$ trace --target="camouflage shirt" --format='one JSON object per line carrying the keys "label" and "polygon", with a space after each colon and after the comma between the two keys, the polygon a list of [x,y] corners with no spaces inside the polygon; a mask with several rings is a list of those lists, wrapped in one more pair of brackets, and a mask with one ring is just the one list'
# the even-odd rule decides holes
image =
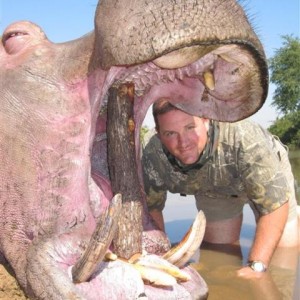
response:
{"label": "camouflage shirt", "polygon": [[[213,126],[219,126],[219,134],[215,148],[211,156],[201,168],[193,168],[185,172],[180,171],[168,158],[164,151],[161,142],[155,133],[144,147],[142,161],[145,191],[147,196],[147,203],[150,210],[156,209],[163,210],[166,200],[167,192],[191,195],[195,195],[197,200],[208,199],[214,213],[214,207],[223,206],[229,209],[237,209],[239,203],[244,204],[248,199],[260,214],[267,214],[275,210],[288,200],[289,194],[289,186],[281,165],[281,155],[288,155],[280,142],[267,131],[258,125],[248,120],[233,123],[212,122]],[[227,205],[225,201],[230,201],[232,205]]]}

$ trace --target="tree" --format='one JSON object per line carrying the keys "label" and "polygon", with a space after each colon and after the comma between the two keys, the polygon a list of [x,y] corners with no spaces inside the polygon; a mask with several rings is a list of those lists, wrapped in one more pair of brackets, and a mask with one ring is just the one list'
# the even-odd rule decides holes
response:
{"label": "tree", "polygon": [[140,133],[140,137],[141,141],[143,141],[145,136],[149,131],[150,129],[149,130],[148,126],[142,126],[141,129]]}
{"label": "tree", "polygon": [[283,143],[287,145],[292,149],[299,149],[300,147],[300,110],[297,111],[293,113],[290,113],[281,118],[276,120],[273,125],[269,126],[269,131],[274,135],[278,136],[282,142]]}
{"label": "tree", "polygon": [[278,111],[282,113],[283,117],[276,120],[273,125],[269,127],[271,133],[278,136],[283,143],[288,145],[293,148],[300,148],[300,70],[300,39],[287,35],[282,37],[283,39],[283,45],[280,49],[276,50],[275,54],[269,61],[270,73],[271,71],[270,81],[277,86],[276,87],[273,98],[272,105],[276,107]]}
{"label": "tree", "polygon": [[272,105],[276,107],[281,113],[285,114],[297,111],[300,109],[300,42],[299,38],[295,38],[290,35],[282,36],[283,42],[283,47],[277,49],[274,56],[269,61],[269,65],[271,73],[270,81],[276,85],[275,93],[274,93]]}

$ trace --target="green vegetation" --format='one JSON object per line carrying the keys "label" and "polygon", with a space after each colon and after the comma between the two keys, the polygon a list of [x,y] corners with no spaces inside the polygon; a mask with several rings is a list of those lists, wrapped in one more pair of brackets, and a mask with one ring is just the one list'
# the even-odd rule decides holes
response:
{"label": "green vegetation", "polygon": [[289,146],[290,149],[300,149],[300,112],[298,109],[298,111],[291,113],[287,114],[281,118],[277,119],[274,123],[274,124],[269,127],[269,131],[273,134],[279,137],[282,142],[283,143]]}
{"label": "green vegetation", "polygon": [[148,126],[142,126],[140,132],[140,140],[143,141],[144,140],[144,136],[146,135],[149,130]]}
{"label": "green vegetation", "polygon": [[279,49],[277,49],[274,56],[269,61],[271,75],[270,80],[276,87],[272,104],[283,116],[279,118],[270,126],[269,130],[280,138],[283,143],[294,149],[300,149],[300,42],[299,38],[295,38],[292,36],[287,35],[282,37],[283,41],[283,46]]}

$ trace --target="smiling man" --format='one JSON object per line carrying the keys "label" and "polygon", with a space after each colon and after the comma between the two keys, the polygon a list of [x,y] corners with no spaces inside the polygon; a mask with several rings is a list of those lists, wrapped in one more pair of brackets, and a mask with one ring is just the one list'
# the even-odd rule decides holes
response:
{"label": "smiling man", "polygon": [[238,242],[242,223],[243,206],[248,202],[257,218],[257,230],[249,257],[249,264],[239,270],[239,274],[245,276],[265,271],[277,246],[292,247],[298,245],[298,229],[297,206],[295,195],[294,180],[286,149],[275,137],[255,123],[245,120],[234,123],[224,123],[213,121],[188,114],[172,105],[167,99],[163,98],[153,104],[153,113],[157,134],[151,137],[144,150],[142,160],[144,176],[144,182],[149,211],[154,221],[160,229],[164,231],[163,209],[165,204],[167,192],[194,195],[197,208],[203,210],[207,219],[206,231],[204,241],[219,244],[232,244]]}

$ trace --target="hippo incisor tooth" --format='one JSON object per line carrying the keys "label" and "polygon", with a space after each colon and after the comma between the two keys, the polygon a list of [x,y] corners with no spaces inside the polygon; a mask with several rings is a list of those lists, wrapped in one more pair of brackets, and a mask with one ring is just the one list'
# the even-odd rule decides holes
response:
{"label": "hippo incisor tooth", "polygon": [[[130,260],[132,264],[145,267],[145,272],[147,272],[147,269],[153,270],[157,270],[162,271],[174,277],[176,280],[181,281],[187,281],[191,279],[190,275],[169,262],[161,257],[156,255],[150,254],[143,254],[145,255],[141,255],[134,260],[131,258]],[[161,273],[156,274],[159,276],[160,274]]]}
{"label": "hippo incisor tooth", "polygon": [[[147,274],[147,270],[150,270],[150,273],[154,275],[154,270],[158,270],[157,275],[158,279],[155,280],[163,282],[164,278],[161,277],[161,272],[166,273],[174,278],[179,281],[185,281],[183,282],[190,280],[191,278],[189,274],[181,270],[177,267],[174,265],[169,265],[150,263],[146,264],[143,262],[137,262],[132,265],[137,268],[141,267],[145,267],[144,274]],[[163,284],[168,285],[168,281]]]}
{"label": "hippo incisor tooth", "polygon": [[207,88],[212,91],[215,89],[215,82],[213,72],[210,70],[203,72],[204,83]]}
{"label": "hippo incisor tooth", "polygon": [[105,256],[114,236],[117,228],[118,219],[122,208],[122,198],[121,194],[116,194],[111,201],[109,206],[101,217],[93,234],[87,248],[77,263],[73,266],[72,271],[72,277],[74,283],[79,283],[87,281],[91,276],[95,270],[98,263],[102,261]]}
{"label": "hippo incisor tooth", "polygon": [[206,219],[204,213],[201,211],[199,211],[192,225],[180,243],[171,249],[166,253],[163,256],[164,259],[178,267],[183,267],[194,254],[200,246],[203,239],[206,225]]}
{"label": "hippo incisor tooth", "polygon": [[[141,277],[146,284],[161,286],[170,286],[175,285],[177,281],[181,282],[185,282],[191,279],[190,275],[184,271],[173,265],[161,257],[153,254],[141,253],[137,253],[127,260],[123,258],[116,258],[123,262],[128,264],[133,267],[139,272]],[[112,257],[109,255],[105,258],[109,259]],[[112,256],[114,261],[115,256]]]}
{"label": "hippo incisor tooth", "polygon": [[152,285],[163,286],[172,286],[176,284],[177,283],[176,278],[160,269],[141,265],[137,263],[131,265],[137,270],[138,270],[144,282]]}
{"label": "hippo incisor tooth", "polygon": [[105,255],[105,260],[110,261],[116,261],[118,258],[116,254],[108,251]]}

